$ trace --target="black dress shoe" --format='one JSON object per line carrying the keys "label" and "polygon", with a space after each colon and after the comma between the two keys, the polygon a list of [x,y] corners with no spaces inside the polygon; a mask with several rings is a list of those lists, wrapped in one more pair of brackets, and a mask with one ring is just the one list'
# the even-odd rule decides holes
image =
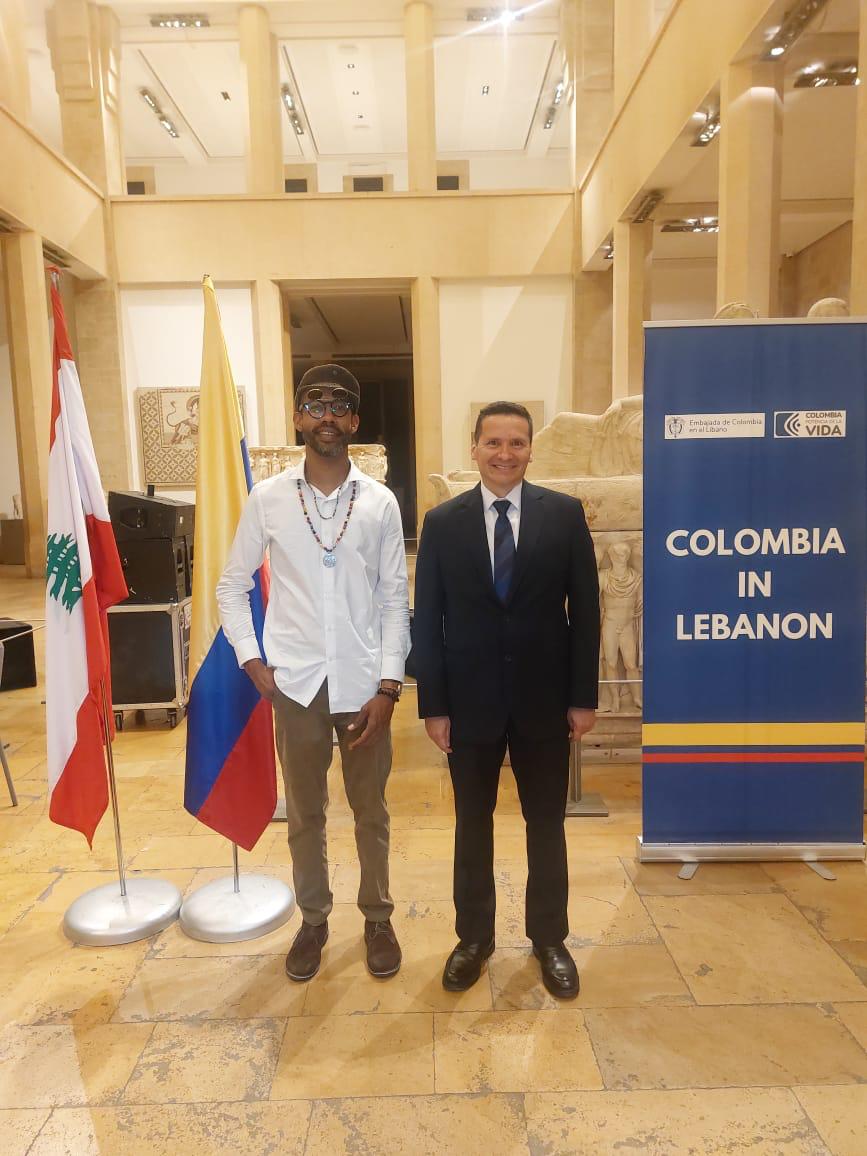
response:
{"label": "black dress shoe", "polygon": [[550,994],[559,999],[573,999],[578,995],[580,986],[578,972],[574,961],[569,951],[562,943],[551,946],[533,944],[533,953],[540,962],[543,984]]}
{"label": "black dress shoe", "polygon": [[313,925],[302,921],[302,926],[296,935],[286,959],[286,972],[289,978],[296,982],[305,982],[313,978],[320,968],[322,948],[328,939],[328,929],[327,922],[320,925]]}
{"label": "black dress shoe", "polygon": [[480,976],[484,962],[492,955],[495,945],[493,939],[486,943],[469,943],[459,942],[447,960],[442,979],[443,987],[449,991],[461,992],[468,989],[476,983]]}

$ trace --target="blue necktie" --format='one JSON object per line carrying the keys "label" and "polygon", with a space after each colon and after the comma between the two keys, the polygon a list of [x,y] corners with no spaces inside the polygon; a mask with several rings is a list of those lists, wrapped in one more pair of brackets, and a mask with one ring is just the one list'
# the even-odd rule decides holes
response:
{"label": "blue necktie", "polygon": [[508,596],[513,572],[516,549],[513,531],[507,512],[511,504],[506,498],[494,502],[493,506],[497,511],[497,519],[494,529],[494,566],[493,570],[495,591],[501,603],[505,603]]}

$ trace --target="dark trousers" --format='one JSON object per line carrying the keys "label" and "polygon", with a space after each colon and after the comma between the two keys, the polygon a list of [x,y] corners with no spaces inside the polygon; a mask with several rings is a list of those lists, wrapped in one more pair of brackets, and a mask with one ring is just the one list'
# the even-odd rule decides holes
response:
{"label": "dark trousers", "polygon": [[555,945],[568,936],[567,906],[568,892],[567,853],[564,826],[569,770],[569,737],[546,740],[528,739],[508,732],[492,743],[455,745],[449,759],[456,813],[454,879],[454,897],[457,935],[463,942],[486,943],[494,937],[495,918],[494,843],[493,818],[497,797],[500,770],[508,744],[526,829],[528,869],[525,918],[526,934],[537,945]]}

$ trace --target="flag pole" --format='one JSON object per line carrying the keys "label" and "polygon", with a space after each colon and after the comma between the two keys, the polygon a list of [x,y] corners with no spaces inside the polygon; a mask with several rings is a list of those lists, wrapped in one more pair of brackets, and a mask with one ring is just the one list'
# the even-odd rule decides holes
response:
{"label": "flag pole", "polygon": [[110,795],[113,819],[120,891],[121,897],[126,897],[127,890],[117,795],[116,781],[113,756],[113,745],[111,728],[108,710],[105,680],[100,680],[101,699]]}
{"label": "flag pole", "polygon": [[234,893],[239,895],[240,891],[239,866],[238,848],[237,844],[233,842],[232,844],[233,856],[233,875]]}
{"label": "flag pole", "polygon": [[108,946],[137,941],[155,934],[170,925],[178,916],[181,904],[181,893],[173,883],[153,877],[135,876],[127,880],[125,871],[107,691],[104,677],[100,682],[101,711],[104,730],[106,757],[118,870],[118,883],[111,883],[87,891],[72,903],[65,913],[63,924],[64,934],[74,942],[89,946]]}

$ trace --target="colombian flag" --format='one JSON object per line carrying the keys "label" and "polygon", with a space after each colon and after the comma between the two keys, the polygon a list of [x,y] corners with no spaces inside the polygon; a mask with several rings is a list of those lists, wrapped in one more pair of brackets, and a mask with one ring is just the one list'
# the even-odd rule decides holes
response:
{"label": "colombian flag", "polygon": [[[185,797],[185,808],[200,821],[250,851],[274,815],[276,803],[276,768],[270,703],[262,699],[241,667],[223,632],[216,599],[216,591],[252,481],[240,410],[222,331],[215,289],[209,276],[204,277],[204,331],[199,413],[199,430],[191,635],[190,640]],[[250,596],[254,625],[261,649],[269,572],[265,564],[259,572]]]}

